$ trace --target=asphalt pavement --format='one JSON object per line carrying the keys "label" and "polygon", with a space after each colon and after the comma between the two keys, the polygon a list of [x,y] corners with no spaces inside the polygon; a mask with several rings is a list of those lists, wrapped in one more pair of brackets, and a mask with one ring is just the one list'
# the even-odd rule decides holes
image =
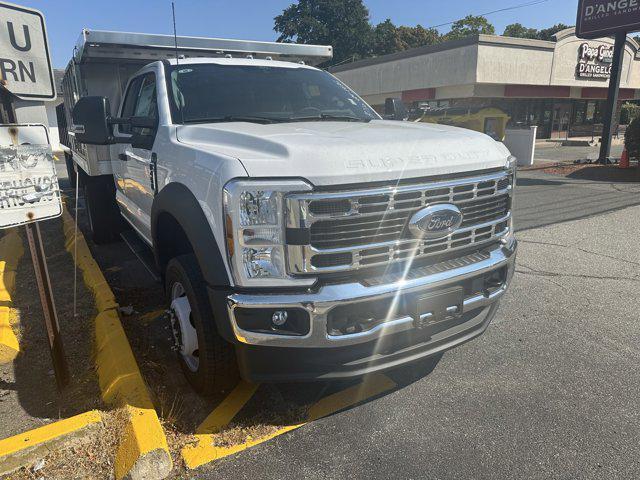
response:
{"label": "asphalt pavement", "polygon": [[[576,146],[564,147],[558,143],[546,142],[548,143],[540,142],[536,144],[535,159],[538,163],[539,161],[550,162],[571,163],[576,160],[589,160],[593,161],[599,158],[600,145],[592,146]],[[623,148],[621,140],[615,140],[611,148],[611,157],[618,158],[621,156]]]}
{"label": "asphalt pavement", "polygon": [[640,477],[640,370],[640,328],[637,298],[640,258],[637,237],[640,230],[640,206],[639,185],[572,179],[536,172],[522,172],[519,179],[516,208],[520,245],[517,273],[492,325],[483,336],[445,354],[430,374],[423,375],[417,366],[390,374],[394,379],[415,373],[415,381],[409,381],[394,392],[348,410],[317,421],[291,433],[204,468],[198,478],[269,479],[389,479],[509,478],[513,479],[636,478]]}
{"label": "asphalt pavement", "polygon": [[[514,214],[520,243],[517,271],[493,323],[483,336],[445,354],[439,361],[415,365],[389,373],[399,386],[396,390],[209,465],[189,474],[189,478],[242,479],[378,479],[519,478],[525,479],[640,478],[640,348],[640,311],[637,300],[640,259],[637,236],[640,231],[640,183],[610,171],[588,169],[566,176],[534,171],[519,172]],[[147,282],[144,270],[122,242],[92,249],[117,294],[127,296],[127,289]]]}

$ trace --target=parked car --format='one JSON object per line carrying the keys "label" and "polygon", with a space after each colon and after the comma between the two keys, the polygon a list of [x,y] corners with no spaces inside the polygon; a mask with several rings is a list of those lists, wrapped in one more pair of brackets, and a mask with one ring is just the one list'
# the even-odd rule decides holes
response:
{"label": "parked car", "polygon": [[449,126],[383,120],[370,106],[331,74],[310,65],[330,59],[332,47],[179,37],[176,57],[171,36],[84,31],[66,73],[65,109],[73,118],[73,165],[84,188],[94,241],[103,242],[134,232],[153,254],[154,266],[166,286],[180,362],[193,387],[205,394],[230,386],[239,375],[251,382],[347,378],[384,370],[438,354],[480,335],[488,326],[513,275],[516,249],[511,212],[516,164],[505,146],[481,133]]}

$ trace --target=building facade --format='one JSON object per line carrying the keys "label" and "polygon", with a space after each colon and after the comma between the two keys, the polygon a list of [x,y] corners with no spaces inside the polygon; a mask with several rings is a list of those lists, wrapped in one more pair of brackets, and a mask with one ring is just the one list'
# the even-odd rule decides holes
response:
{"label": "building facade", "polygon": [[[510,127],[525,127],[538,125],[538,138],[559,138],[596,135],[602,132],[602,119],[611,67],[614,39],[610,38],[587,40],[576,38],[573,27],[557,33],[555,42],[488,35],[479,35],[359,61],[335,67],[329,70],[352,88],[378,110],[382,109],[386,98],[399,97],[407,104],[419,105],[426,108],[437,106],[485,107],[498,107],[510,115]],[[629,36],[624,51],[620,96],[621,101],[640,100],[640,45]]]}

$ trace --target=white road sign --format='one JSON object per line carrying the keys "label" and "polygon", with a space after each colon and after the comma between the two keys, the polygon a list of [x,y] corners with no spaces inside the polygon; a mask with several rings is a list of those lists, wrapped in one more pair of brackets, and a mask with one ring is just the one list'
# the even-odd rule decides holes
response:
{"label": "white road sign", "polygon": [[44,18],[43,14],[37,10],[23,7],[0,1],[0,81],[5,88],[20,98],[34,100],[44,100],[56,98],[54,78],[48,45]]}
{"label": "white road sign", "polygon": [[53,156],[46,127],[42,125],[29,124],[31,125],[0,125],[0,229],[11,227],[55,217],[62,213],[61,196],[55,169]]}

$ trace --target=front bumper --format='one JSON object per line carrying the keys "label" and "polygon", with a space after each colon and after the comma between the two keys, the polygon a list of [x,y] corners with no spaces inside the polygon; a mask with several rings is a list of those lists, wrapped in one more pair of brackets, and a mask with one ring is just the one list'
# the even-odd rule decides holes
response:
{"label": "front bumper", "polygon": [[[367,284],[360,282],[324,286],[314,293],[260,294],[231,293],[226,298],[228,316],[241,374],[248,381],[326,380],[356,376],[390,368],[450,349],[480,335],[486,328],[495,314],[498,301],[506,290],[514,271],[517,241],[511,236],[467,262],[457,259],[447,265],[453,268],[417,268],[403,278],[390,283]],[[327,326],[328,314],[337,306],[356,305],[390,297],[443,290],[497,271],[504,272],[504,282],[489,291],[466,296],[462,315],[439,323],[427,329],[415,329],[413,316],[405,315],[388,319],[370,330],[351,334],[330,335]],[[292,336],[254,332],[241,329],[235,321],[234,312],[237,308],[283,309],[304,307],[310,316],[310,331],[305,336]]]}

